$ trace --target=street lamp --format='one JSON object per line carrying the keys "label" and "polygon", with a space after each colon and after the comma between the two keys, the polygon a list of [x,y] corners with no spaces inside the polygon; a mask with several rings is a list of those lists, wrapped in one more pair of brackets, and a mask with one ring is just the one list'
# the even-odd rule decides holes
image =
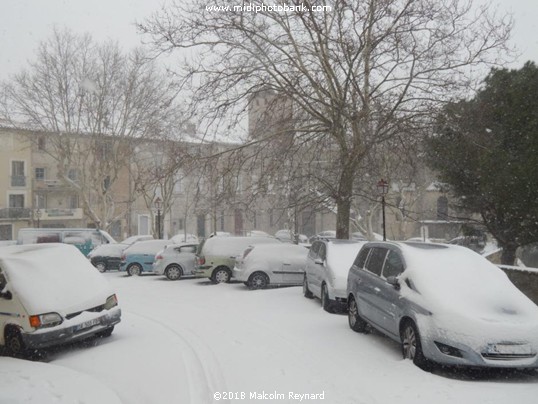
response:
{"label": "street lamp", "polygon": [[157,210],[157,229],[158,239],[162,239],[161,224],[161,215],[162,201],[160,197],[157,197],[154,202],[154,205]]}
{"label": "street lamp", "polygon": [[383,235],[383,241],[386,241],[386,227],[385,206],[385,196],[388,192],[388,186],[389,186],[388,182],[383,179],[382,178],[379,182],[378,180],[377,187],[378,191],[382,198],[382,213]]}
{"label": "street lamp", "polygon": [[37,209],[35,213],[36,214],[37,222],[37,228],[40,228],[40,219],[42,215],[42,213],[39,207],[37,207]]}

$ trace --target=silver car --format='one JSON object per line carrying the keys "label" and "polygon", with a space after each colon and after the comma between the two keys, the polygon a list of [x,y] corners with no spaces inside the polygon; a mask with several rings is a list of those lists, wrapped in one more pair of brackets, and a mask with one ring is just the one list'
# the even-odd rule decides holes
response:
{"label": "silver car", "polygon": [[303,282],[303,293],[306,298],[311,298],[316,297],[320,299],[323,309],[328,312],[347,310],[347,296],[346,285],[348,272],[364,242],[349,240],[338,240],[318,240],[313,243],[307,257]]}
{"label": "silver car", "polygon": [[165,275],[170,280],[176,280],[185,275],[193,275],[193,271],[195,266],[197,244],[185,244],[181,245],[170,245],[156,255],[153,265],[153,272],[158,275]]}
{"label": "silver car", "polygon": [[301,285],[304,274],[304,269],[306,258],[308,253],[308,249],[299,245],[278,243],[280,244],[262,244],[250,246],[244,251],[242,256],[237,257],[233,271],[233,278],[242,282],[251,289],[263,289],[270,285]]}
{"label": "silver car", "polygon": [[365,332],[368,324],[401,344],[404,358],[412,359],[418,367],[428,367],[433,363],[482,367],[531,368],[538,367],[538,307],[513,285],[503,271],[476,253],[464,247],[439,244],[420,243],[371,242],[363,246],[349,272],[347,284],[349,327],[355,331]]}

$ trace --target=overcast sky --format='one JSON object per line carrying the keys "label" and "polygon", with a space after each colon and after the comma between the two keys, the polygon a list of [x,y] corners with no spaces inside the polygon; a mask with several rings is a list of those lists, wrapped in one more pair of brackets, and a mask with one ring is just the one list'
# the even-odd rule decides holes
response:
{"label": "overcast sky", "polygon": [[[0,0],[0,80],[18,71],[25,66],[28,60],[33,58],[34,52],[39,42],[47,38],[55,25],[61,28],[66,26],[77,32],[90,32],[95,39],[113,38],[128,49],[140,44],[140,39],[133,25],[134,21],[140,21],[158,9],[165,0]],[[538,37],[537,33],[538,9],[538,0],[492,0],[505,12],[512,12],[515,22],[513,34],[513,42],[522,53],[513,67],[519,67],[527,60],[538,61]],[[268,5],[272,1],[267,0]]]}

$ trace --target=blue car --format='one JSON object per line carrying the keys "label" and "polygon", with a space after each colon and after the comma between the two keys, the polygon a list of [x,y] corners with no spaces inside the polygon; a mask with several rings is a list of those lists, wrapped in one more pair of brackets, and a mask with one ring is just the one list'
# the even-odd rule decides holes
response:
{"label": "blue car", "polygon": [[139,275],[144,272],[153,272],[153,264],[155,256],[158,252],[164,249],[168,245],[175,244],[170,240],[150,240],[148,241],[142,241],[134,244],[124,250],[121,256],[120,271],[126,271],[129,276],[135,275]]}

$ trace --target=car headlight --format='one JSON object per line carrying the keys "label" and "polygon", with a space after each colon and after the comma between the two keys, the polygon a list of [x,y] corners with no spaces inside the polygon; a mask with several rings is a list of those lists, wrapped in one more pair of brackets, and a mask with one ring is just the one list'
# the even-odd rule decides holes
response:
{"label": "car headlight", "polygon": [[62,323],[63,321],[62,317],[57,313],[45,313],[47,314],[35,315],[29,317],[30,325],[35,328],[42,328],[53,327]]}
{"label": "car headlight", "polygon": [[108,310],[118,305],[118,301],[116,296],[115,294],[108,297],[104,306],[105,309]]}

